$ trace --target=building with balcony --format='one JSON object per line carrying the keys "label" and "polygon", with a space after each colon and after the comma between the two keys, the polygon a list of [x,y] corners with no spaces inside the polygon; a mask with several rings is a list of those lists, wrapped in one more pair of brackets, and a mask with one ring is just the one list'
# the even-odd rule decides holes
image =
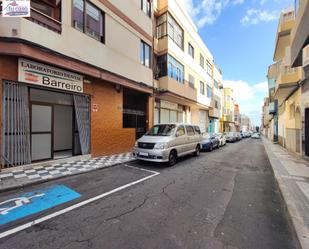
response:
{"label": "building with balcony", "polygon": [[212,108],[209,112],[209,133],[218,133],[221,131],[220,126],[220,119],[222,115],[222,92],[220,89],[222,86],[222,73],[220,69],[215,65],[214,66],[213,76],[214,80],[213,89],[213,94],[212,105],[211,103]]}
{"label": "building with balcony", "polygon": [[240,114],[240,127],[242,128],[240,128],[242,132],[247,132],[251,131],[252,127],[251,121],[249,117],[246,115],[242,114],[241,116]]}
{"label": "building with balcony", "polygon": [[235,130],[238,132],[240,132],[241,126],[241,118],[240,114],[239,105],[236,103],[234,103],[234,120]]}
{"label": "building with balcony", "polygon": [[268,126],[269,130],[268,134],[270,139],[275,142],[277,142],[291,151],[297,153],[301,152],[300,132],[301,130],[300,107],[301,90],[300,85],[303,75],[303,71],[302,67],[292,67],[291,62],[291,35],[296,22],[294,7],[281,12],[276,37],[274,56],[274,64],[269,67],[267,76],[269,87],[269,112],[270,118]]}
{"label": "building with balcony", "polygon": [[155,27],[154,44],[154,79],[155,98],[154,123],[181,122],[185,122],[197,124],[201,127],[202,133],[211,129],[209,125],[209,112],[213,107],[214,102],[213,97],[214,84],[213,77],[214,64],[212,55],[199,35],[196,27],[188,14],[182,1],[170,0],[160,0],[154,1],[154,12],[155,18],[154,23]]}
{"label": "building with balcony", "polygon": [[272,130],[270,124],[269,104],[269,99],[267,96],[264,100],[262,110],[262,117],[261,128],[262,132],[265,137],[270,138],[272,137]]}
{"label": "building with balcony", "polygon": [[237,129],[235,129],[234,110],[234,103],[235,105],[233,94],[233,89],[229,88],[222,88],[222,94],[223,110],[221,120],[221,131],[224,132],[234,131]]}
{"label": "building with balcony", "polygon": [[291,51],[290,62],[293,68],[297,68],[301,67],[303,70],[303,76],[299,84],[300,92],[296,93],[298,99],[300,96],[300,101],[296,103],[298,109],[296,109],[295,113],[291,112],[291,115],[294,116],[300,131],[300,140],[301,146],[300,153],[305,156],[309,157],[309,28],[309,0],[295,0],[295,13],[296,11],[295,24],[291,33]]}
{"label": "building with balcony", "polygon": [[15,166],[34,162],[78,155],[95,156],[118,153],[131,150],[137,137],[142,135],[153,122],[153,77],[152,62],[153,30],[152,20],[153,8],[150,0],[117,1],[81,0],[65,1],[57,0],[31,0],[31,18],[10,18],[0,17],[0,85],[2,102],[1,107],[2,120],[1,133],[1,157],[3,166]]}

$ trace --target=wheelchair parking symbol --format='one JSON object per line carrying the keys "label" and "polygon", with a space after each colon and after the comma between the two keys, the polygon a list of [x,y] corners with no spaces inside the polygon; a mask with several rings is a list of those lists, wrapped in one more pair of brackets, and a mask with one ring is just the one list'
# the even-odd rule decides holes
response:
{"label": "wheelchair parking symbol", "polygon": [[22,206],[31,202],[31,199],[38,197],[41,197],[45,195],[44,193],[40,193],[42,194],[37,194],[33,196],[27,197],[20,197],[11,199],[0,203],[0,215],[6,215],[11,211]]}
{"label": "wheelchair parking symbol", "polygon": [[14,196],[4,201],[0,202],[0,225],[34,214],[38,213],[42,211],[75,199],[80,197],[81,195],[73,190],[69,188],[64,185],[54,185],[47,188],[25,193],[20,196]]}

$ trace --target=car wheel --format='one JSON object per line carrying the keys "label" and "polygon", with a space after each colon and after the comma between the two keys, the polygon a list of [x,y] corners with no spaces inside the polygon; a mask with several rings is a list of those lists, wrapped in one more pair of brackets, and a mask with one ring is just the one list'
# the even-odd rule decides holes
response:
{"label": "car wheel", "polygon": [[213,149],[213,145],[211,144],[210,144],[209,149],[210,153]]}
{"label": "car wheel", "polygon": [[200,154],[200,145],[197,145],[194,153],[195,156],[199,156]]}
{"label": "car wheel", "polygon": [[174,150],[170,152],[169,156],[169,160],[168,162],[169,166],[174,166],[177,162],[177,152]]}

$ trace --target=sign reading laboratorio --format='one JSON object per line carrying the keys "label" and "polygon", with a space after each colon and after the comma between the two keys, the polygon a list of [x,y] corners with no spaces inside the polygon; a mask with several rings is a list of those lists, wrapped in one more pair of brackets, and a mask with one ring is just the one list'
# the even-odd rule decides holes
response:
{"label": "sign reading laboratorio", "polygon": [[2,16],[5,17],[30,17],[30,0],[2,0]]}
{"label": "sign reading laboratorio", "polygon": [[83,76],[67,71],[39,63],[24,59],[19,59],[18,66],[18,79],[20,82],[24,82],[37,85],[42,86],[64,90],[69,91],[81,93],[83,92]]}

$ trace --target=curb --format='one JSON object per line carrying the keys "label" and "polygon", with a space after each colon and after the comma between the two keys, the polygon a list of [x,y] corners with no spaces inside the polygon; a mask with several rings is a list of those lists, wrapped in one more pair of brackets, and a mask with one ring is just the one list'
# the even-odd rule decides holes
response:
{"label": "curb", "polygon": [[283,203],[287,212],[288,222],[294,234],[297,239],[297,244],[298,248],[305,249],[309,249],[309,232],[306,228],[302,218],[300,216],[296,206],[295,205],[292,196],[289,191],[288,188],[281,177],[279,173],[276,169],[274,165],[277,163],[282,164],[279,160],[273,153],[269,148],[269,147],[266,143],[265,138],[262,138],[262,141],[271,166],[272,172],[276,181],[281,196],[284,202]]}
{"label": "curb", "polygon": [[133,159],[131,160],[118,163],[112,165],[104,166],[100,168],[95,168],[79,172],[76,172],[69,175],[65,175],[53,177],[54,178],[36,180],[21,184],[17,184],[13,186],[8,187],[0,188],[0,193],[6,192],[10,191],[27,187],[36,185],[42,183],[48,182],[61,179],[67,177],[79,175],[87,173],[94,171],[101,170],[113,167],[126,163],[135,162],[136,160],[137,159]]}

